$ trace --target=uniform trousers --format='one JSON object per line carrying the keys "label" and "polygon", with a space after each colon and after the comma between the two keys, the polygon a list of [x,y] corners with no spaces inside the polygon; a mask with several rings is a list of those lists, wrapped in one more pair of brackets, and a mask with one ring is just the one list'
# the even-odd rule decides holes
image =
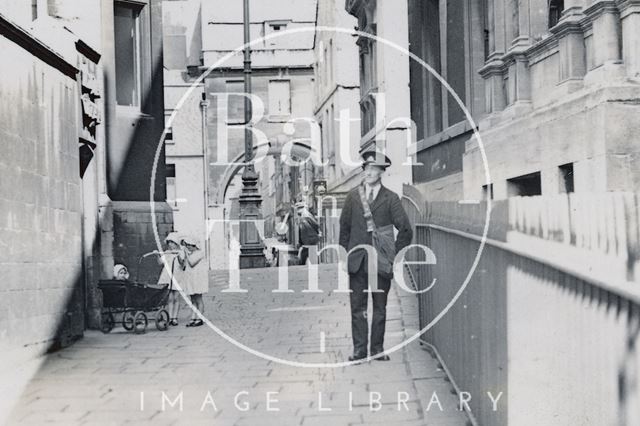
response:
{"label": "uniform trousers", "polygon": [[384,339],[386,319],[386,309],[388,294],[390,289],[391,281],[378,275],[378,288],[379,292],[367,291],[369,287],[369,278],[365,267],[366,262],[363,262],[359,270],[355,273],[349,275],[349,283],[351,291],[350,296],[352,336],[355,357],[365,357],[368,355],[369,341],[369,329],[367,315],[369,293],[371,294],[373,303],[373,316],[371,324],[370,354],[373,356],[384,351]]}

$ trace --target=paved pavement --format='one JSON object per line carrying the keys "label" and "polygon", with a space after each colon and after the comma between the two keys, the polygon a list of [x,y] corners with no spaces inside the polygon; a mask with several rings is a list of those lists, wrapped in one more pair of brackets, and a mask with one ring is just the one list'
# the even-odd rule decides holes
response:
{"label": "paved pavement", "polygon": [[[208,327],[184,328],[190,310],[182,308],[180,325],[162,333],[151,326],[145,334],[136,335],[117,327],[109,335],[89,330],[83,339],[71,347],[50,356],[25,390],[9,419],[9,424],[32,424],[55,423],[67,425],[121,424],[192,425],[344,425],[369,424],[466,426],[468,417],[458,409],[458,401],[437,362],[415,341],[391,354],[391,362],[372,361],[364,364],[334,367],[345,360],[351,351],[348,295],[330,290],[337,288],[337,271],[331,266],[321,266],[319,288],[323,292],[303,292],[308,286],[305,267],[289,267],[288,293],[272,293],[278,286],[277,269],[243,271],[240,280],[247,293],[222,293],[228,286],[228,276],[213,273],[205,305],[206,315],[218,329],[237,342],[233,344]],[[393,286],[388,305],[386,348],[390,349],[417,331],[417,299]],[[295,366],[306,363],[335,365],[330,367],[311,367]],[[264,356],[257,356],[237,346],[244,345]]]}

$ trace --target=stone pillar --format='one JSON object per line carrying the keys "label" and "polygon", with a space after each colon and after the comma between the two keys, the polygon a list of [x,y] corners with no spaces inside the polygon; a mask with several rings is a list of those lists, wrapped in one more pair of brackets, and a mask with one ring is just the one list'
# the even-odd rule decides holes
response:
{"label": "stone pillar", "polygon": [[490,53],[489,58],[490,59],[495,56],[500,56],[506,52],[507,48],[507,44],[505,28],[505,0],[494,0],[492,10],[493,27],[490,36],[490,43],[493,49]]}
{"label": "stone pillar", "polygon": [[509,79],[508,80],[508,106],[517,106],[519,114],[523,107],[528,110],[530,108],[531,96],[531,87],[530,74],[528,66],[528,61],[522,50],[514,48],[505,56],[505,63],[508,68]]}
{"label": "stone pillar", "polygon": [[559,79],[561,83],[573,80],[582,80],[586,72],[584,32],[580,23],[584,16],[578,7],[566,10],[561,20],[551,31],[555,34],[558,39],[559,51],[559,67],[560,77]]}
{"label": "stone pillar", "polygon": [[[385,141],[385,151],[392,161],[392,166],[387,170],[385,183],[391,189],[400,194],[402,193],[402,183],[412,183],[412,174],[411,167],[402,164],[407,163],[407,139],[410,129],[402,120],[410,117],[409,66],[409,61],[406,55],[391,47],[378,43],[376,52],[378,56],[377,71],[379,91],[386,96],[381,99],[378,95],[376,102],[379,126],[384,126],[385,130],[379,128],[376,132],[383,132]],[[393,42],[408,50],[408,6],[406,0],[379,0],[376,8],[377,32],[380,37]],[[378,103],[384,98],[384,107]]]}
{"label": "stone pillar", "polygon": [[495,59],[497,60],[489,62],[479,71],[485,82],[485,111],[488,113],[493,113],[498,112],[504,109],[506,105],[506,98],[503,73],[503,61]]}
{"label": "stone pillar", "polygon": [[622,30],[622,57],[626,67],[628,77],[640,77],[640,0],[618,0],[618,6],[620,15]]}
{"label": "stone pillar", "polygon": [[488,13],[489,39],[489,54],[485,66],[478,71],[485,81],[485,112],[489,114],[498,112],[504,109],[506,102],[506,97],[504,85],[504,69],[502,56],[506,50],[504,0],[495,0],[489,2]]}
{"label": "stone pillar", "polygon": [[520,0],[506,0],[506,12],[505,27],[507,46],[517,43],[519,36],[519,4]]}
{"label": "stone pillar", "polygon": [[533,42],[536,42],[542,39],[548,31],[548,6],[549,0],[529,0],[528,14],[529,24],[529,34]]}
{"label": "stone pillar", "polygon": [[530,21],[529,4],[529,0],[518,0],[518,33],[517,37],[513,41],[513,46],[526,46],[530,45]]}
{"label": "stone pillar", "polygon": [[593,36],[592,35],[594,61],[595,69],[589,72],[585,78],[585,83],[602,83],[612,79],[622,77],[624,72],[622,63],[620,22],[618,10],[615,1],[607,0],[600,0],[595,2],[583,12],[592,26]]}
{"label": "stone pillar", "polygon": [[211,269],[216,270],[223,270],[228,268],[229,243],[228,238],[231,232],[231,224],[225,221],[225,210],[224,205],[216,204],[209,207],[209,220],[207,238],[209,245],[209,264]]}

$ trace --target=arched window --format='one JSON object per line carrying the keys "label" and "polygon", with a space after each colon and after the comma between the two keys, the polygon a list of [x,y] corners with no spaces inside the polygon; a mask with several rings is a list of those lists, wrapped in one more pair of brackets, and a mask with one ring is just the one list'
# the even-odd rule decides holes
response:
{"label": "arched window", "polygon": [[564,0],[549,0],[548,4],[549,16],[548,23],[548,27],[551,28],[555,26],[559,21],[561,17],[562,12],[564,9]]}

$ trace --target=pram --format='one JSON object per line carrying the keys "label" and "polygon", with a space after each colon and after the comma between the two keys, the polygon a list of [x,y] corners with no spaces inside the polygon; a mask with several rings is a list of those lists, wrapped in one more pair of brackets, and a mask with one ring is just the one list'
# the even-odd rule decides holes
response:
{"label": "pram", "polygon": [[102,294],[103,303],[101,312],[102,320],[102,332],[107,333],[112,331],[116,324],[116,315],[122,314],[120,321],[124,329],[128,331],[133,331],[137,334],[145,333],[149,319],[146,313],[155,312],[155,325],[158,330],[163,331],[168,330],[169,320],[169,312],[165,309],[171,289],[171,284],[161,285],[140,282],[138,277],[142,260],[150,256],[159,254],[157,252],[152,252],[142,255],[139,259],[135,281],[124,281],[111,279],[98,281],[98,287]]}

